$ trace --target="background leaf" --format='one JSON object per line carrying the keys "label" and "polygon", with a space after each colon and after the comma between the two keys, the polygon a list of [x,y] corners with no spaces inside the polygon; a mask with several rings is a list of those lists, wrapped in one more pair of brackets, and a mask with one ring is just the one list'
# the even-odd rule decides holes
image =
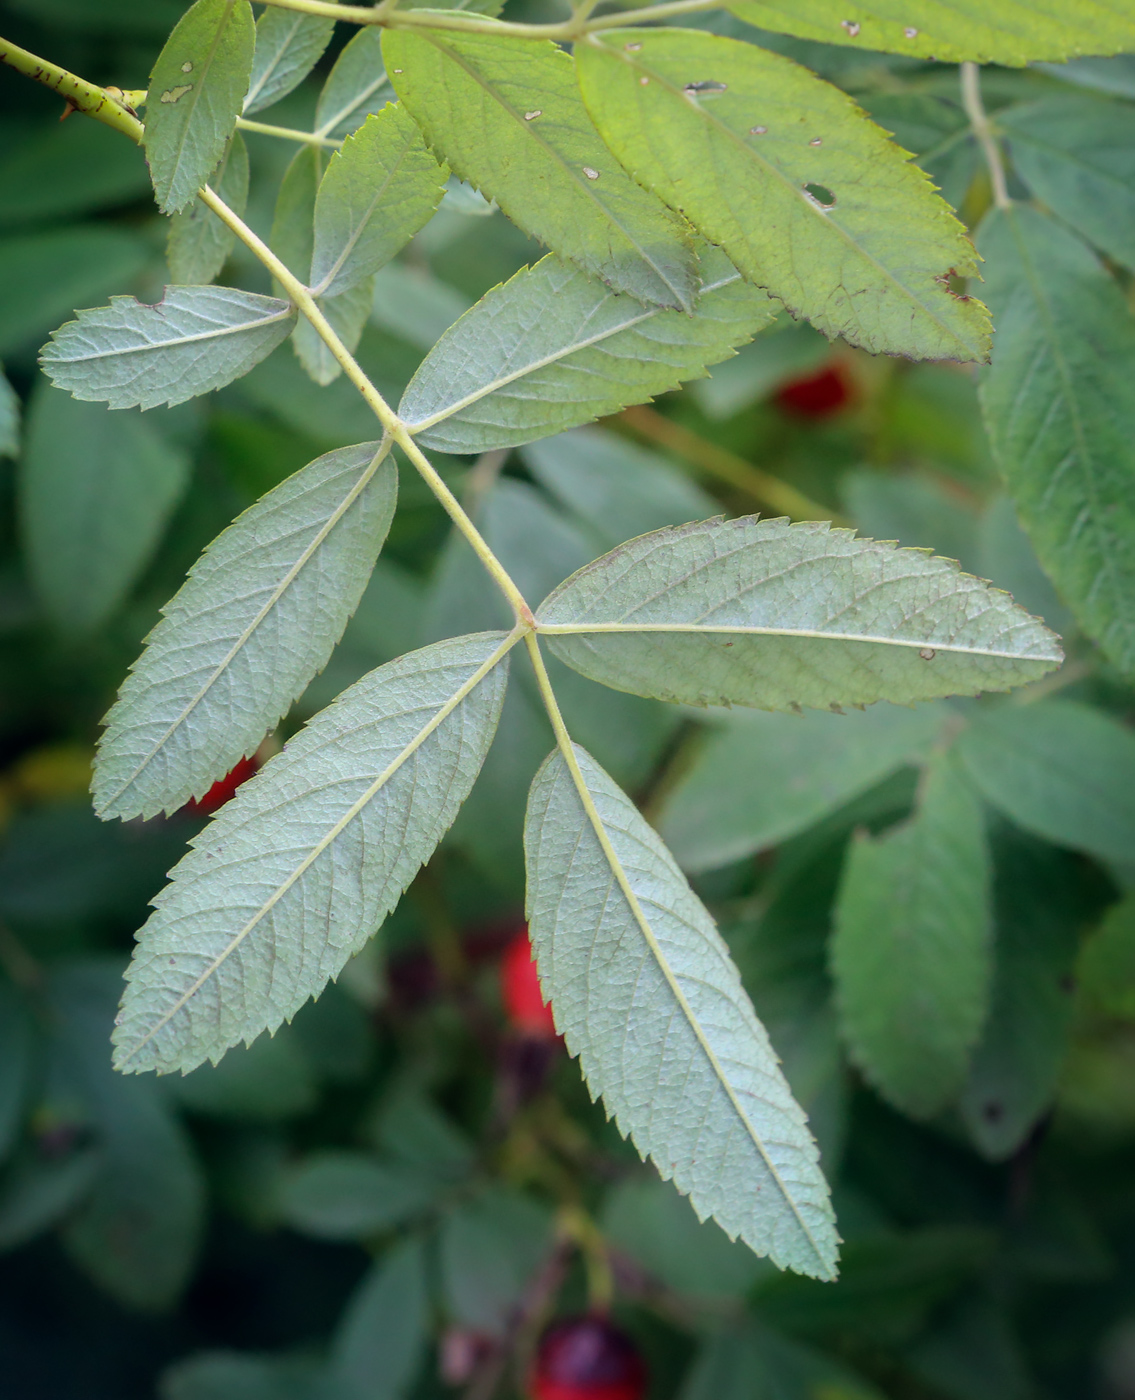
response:
{"label": "background leaf", "polygon": [[446,1216],[441,1226],[440,1243],[441,1282],[448,1310],[458,1322],[488,1335],[503,1336],[517,1307],[531,1287],[535,1273],[551,1246],[551,1220],[547,1208],[514,1190],[496,1188],[482,1191],[468,1200],[458,1203]]}
{"label": "background leaf", "polygon": [[371,116],[331,159],[315,201],[314,244],[310,271],[311,285],[321,295],[335,297],[375,274],[429,220],[443,196],[446,172],[428,152],[418,127],[397,105],[391,105]]}
{"label": "background leaf", "polygon": [[998,127],[1008,135],[1014,167],[1038,199],[1078,233],[1130,270],[1135,268],[1135,112],[1128,105],[1068,94],[1061,94],[998,112]]}
{"label": "background leaf", "polygon": [[20,402],[11,385],[0,368],[0,457],[15,458],[19,453],[20,419]]}
{"label": "background leaf", "polygon": [[424,1171],[421,1166],[384,1162],[364,1153],[339,1150],[312,1154],[287,1170],[279,1185],[281,1215],[286,1223],[308,1235],[325,1240],[372,1239],[427,1212],[436,1202],[443,1188],[435,1172]]}
{"label": "background leaf", "polygon": [[182,211],[195,199],[198,188],[207,182],[222,157],[248,89],[255,44],[255,28],[249,0],[197,0],[173,30],[150,75],[145,127],[145,149],[158,204],[164,214]]}
{"label": "background leaf", "polygon": [[689,30],[616,31],[577,46],[576,57],[584,99],[601,134],[624,165],[726,252],[747,279],[779,298],[794,315],[806,317],[829,336],[839,335],[874,352],[900,353],[915,358],[982,360],[988,355],[989,321],[982,303],[951,294],[947,277],[977,272],[971,245],[924,175],[841,92],[780,55],[731,39]]}
{"label": "background leaf", "polygon": [[422,1242],[412,1238],[394,1246],[369,1272],[352,1296],[332,1342],[328,1373],[344,1400],[397,1400],[409,1393],[423,1365],[428,1344],[431,1319],[427,1280],[427,1261]]}
{"label": "background leaf", "polygon": [[411,380],[398,410],[423,445],[451,452],[473,452],[523,444],[612,413],[700,375],[771,321],[776,307],[763,293],[747,286],[722,254],[707,249],[703,258],[704,286],[694,315],[648,308],[634,299],[614,294],[601,283],[549,256],[489,293],[442,337]]}
{"label": "background leaf", "polygon": [[323,665],[360,598],[394,514],[397,484],[395,465],[377,442],[327,453],[277,487],[218,537],[191,571],[185,585],[168,605],[106,720],[93,783],[96,809],[104,818],[172,811],[202,793],[240,758],[253,751]]}
{"label": "background leaf", "polygon": [[833,0],[733,0],[729,10],[752,25],[830,44],[854,44],[867,50],[880,50],[946,62],[970,61],[1020,65],[1040,59],[1059,60],[1083,53],[1111,53],[1127,51],[1135,42],[1135,23],[1122,0],[1079,0],[1066,4],[1056,0],[1001,0],[994,9],[978,0],[951,0],[947,7],[930,0],[905,0],[901,6],[875,0],[848,10]]}
{"label": "background leaf", "polygon": [[1021,707],[996,707],[980,713],[958,739],[958,750],[972,779],[989,802],[1024,829],[1057,844],[1120,863],[1129,862],[1135,845],[1135,737],[1127,727],[1085,704],[1067,700],[1045,700]]}
{"label": "background leaf", "polygon": [[541,604],[536,615],[554,653],[584,675],[632,693],[698,705],[741,704],[767,709],[822,708],[887,699],[897,703],[1010,686],[1046,673],[1061,659],[1053,635],[1014,606],[1008,596],[963,573],[952,562],[832,530],[827,524],[746,518],[692,524],[635,539],[574,575]]}
{"label": "background leaf", "polygon": [[190,461],[184,449],[135,412],[112,414],[101,405],[82,403],[40,381],[29,417],[27,445],[19,480],[21,520],[33,582],[49,617],[60,630],[74,636],[91,633],[107,621],[150,561],[172,514],[188,486]]}
{"label": "background leaf", "polygon": [[711,730],[667,796],[659,822],[660,832],[684,870],[708,870],[758,852],[801,832],[906,764],[923,756],[938,736],[944,716],[936,705],[923,705],[911,711],[880,703],[865,711],[840,716],[815,712],[798,715],[742,714]]}
{"label": "background leaf", "polygon": [[493,662],[500,652],[500,633],[437,644],[384,666],[349,689],[330,709],[321,714],[228,803],[171,874],[133,959],[115,1037],[117,1066],[130,1072],[187,1070],[290,1019],[369,940],[451,824],[484,759],[498,720],[508,668]]}
{"label": "background leaf", "polygon": [[585,751],[574,749],[586,789],[584,800],[559,750],[551,755],[533,782],[525,834],[529,924],[543,987],[552,1000],[556,1023],[580,1063],[592,1093],[600,1095],[621,1129],[690,1198],[701,1219],[711,1215],[725,1230],[780,1266],[828,1279],[835,1273],[836,1238],[815,1147],[720,937],[665,848],[630,802]]}
{"label": "background leaf", "polygon": [[267,356],[293,329],[296,314],[288,302],[227,287],[168,287],[159,306],[147,306],[130,297],[112,297],[110,306],[84,312],[54,333],[40,356],[45,371],[55,384],[83,400],[107,402],[111,408],[152,407],[162,404],[175,405],[230,383]]}
{"label": "background leaf", "polygon": [[382,54],[382,32],[378,26],[364,26],[343,48],[324,85],[317,104],[315,120],[315,133],[329,139],[342,139],[361,126],[369,114],[381,111],[395,94],[386,74]]}
{"label": "background leaf", "polygon": [[1121,667],[1135,668],[1135,407],[1127,388],[1135,371],[1135,323],[1119,289],[1087,247],[1076,236],[1029,207],[1016,205],[1008,212],[994,211],[982,225],[979,243],[985,261],[986,291],[998,323],[994,361],[980,388],[983,413],[994,454],[1038,558],[1083,627]]}
{"label": "background leaf", "polygon": [[243,113],[249,115],[280,100],[301,83],[321,57],[332,37],[335,20],[269,7],[261,15],[256,25],[254,55],[248,89],[243,102]]}
{"label": "background leaf", "polygon": [[914,1117],[928,1117],[941,1110],[960,1089],[988,1008],[991,967],[990,861],[980,800],[948,756],[931,763],[915,816],[909,823],[876,839],[862,836],[850,846],[838,900],[831,956],[843,1032],[852,1058],[883,1096]]}
{"label": "background leaf", "polygon": [[506,35],[391,29],[384,34],[383,51],[400,97],[432,145],[460,177],[498,204],[515,223],[563,258],[638,300],[690,311],[699,285],[688,226],[620,167],[595,130],[580,99],[571,58],[550,42],[538,44]]}
{"label": "background leaf", "polygon": [[[210,284],[220,272],[235,243],[235,236],[205,204],[196,199],[185,212],[172,216],[167,244],[167,261],[173,282],[188,285]],[[247,147],[238,130],[233,134],[220,166],[213,176],[213,186],[217,194],[240,217],[245,213],[249,183],[249,165]]]}

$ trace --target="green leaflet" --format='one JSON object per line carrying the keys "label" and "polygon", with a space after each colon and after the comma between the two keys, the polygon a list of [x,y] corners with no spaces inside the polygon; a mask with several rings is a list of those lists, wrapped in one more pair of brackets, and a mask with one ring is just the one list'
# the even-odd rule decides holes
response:
{"label": "green leaflet", "polygon": [[433,1207],[447,1184],[418,1167],[381,1160],[360,1151],[328,1150],[311,1154],[286,1170],[277,1188],[281,1220],[302,1233],[324,1240],[366,1240],[425,1214]]}
{"label": "green leaflet", "polygon": [[550,256],[491,291],[440,338],[407,387],[398,411],[423,444],[443,451],[467,453],[523,444],[607,415],[703,375],[707,366],[726,358],[773,319],[778,308],[766,294],[747,285],[721,252],[706,248],[702,260],[705,282],[694,315],[647,307]]}
{"label": "green leaflet", "polygon": [[430,154],[418,128],[398,105],[390,105],[368,119],[332,158],[319,186],[314,213],[314,241],[309,284],[318,296],[336,297],[374,275],[430,219],[444,195],[447,172]]}
{"label": "green leaflet", "polygon": [[981,405],[992,446],[1023,525],[1045,569],[1083,627],[1122,668],[1135,669],[1135,402],[1129,389],[1135,374],[1135,322],[1116,283],[1077,237],[1028,206],[1016,205],[1009,211],[992,213],[982,225],[980,240],[998,331],[993,363],[981,387]]}
{"label": "green leaflet", "polygon": [[1076,963],[1076,980],[1081,1001],[1094,1013],[1128,1021],[1135,1021],[1135,897],[1130,893],[1110,909],[1099,927],[1085,940]]}
{"label": "green leaflet", "polygon": [[107,402],[111,408],[152,407],[162,404],[175,405],[233,382],[266,357],[292,331],[296,312],[287,301],[225,287],[168,287],[162,301],[154,307],[125,296],[112,297],[109,306],[83,312],[55,332],[40,354],[41,365],[52,382],[82,400]]}
{"label": "green leaflet", "polygon": [[659,824],[662,836],[686,871],[710,870],[760,851],[801,832],[925,752],[938,736],[943,717],[936,705],[909,710],[882,704],[843,716],[811,711],[802,715],[741,714],[711,732],[667,796]]}
{"label": "green leaflet", "polygon": [[947,755],[932,761],[916,815],[908,823],[877,838],[861,835],[849,848],[837,903],[831,957],[842,1028],[852,1059],[885,1098],[913,1117],[928,1117],[943,1109],[962,1087],[971,1053],[987,1014],[991,970],[990,862],[980,799]]}
{"label": "green leaflet", "polygon": [[1087,704],[1064,700],[1047,700],[1020,707],[999,707],[980,713],[958,739],[958,748],[972,778],[989,802],[1026,830],[1063,846],[1122,864],[1130,862],[1135,845],[1135,733]]}
{"label": "green leaflet", "polygon": [[1083,862],[1001,823],[994,833],[996,935],[994,972],[989,1016],[975,1051],[958,1107],[973,1142],[986,1158],[1002,1161],[1020,1148],[1050,1105],[1064,1061],[1073,1009],[1073,967],[1082,930],[1098,908],[1100,891],[1092,886]]}
{"label": "green leaflet", "polygon": [[435,150],[449,162],[456,174],[495,201],[513,221],[560,256],[641,301],[690,311],[696,298],[698,279],[688,226],[622,169],[595,131],[581,100],[570,57],[550,42],[539,44],[503,35],[389,29],[384,33],[383,52],[397,92]]}
{"label": "green leaflet", "polygon": [[89,1119],[97,1149],[95,1172],[85,1199],[73,1204],[62,1223],[61,1240],[66,1250],[97,1284],[126,1306],[145,1312],[169,1308],[188,1281],[195,1262],[204,1209],[204,1183],[192,1143],[157,1084],[127,1080],[113,1072],[105,1050],[121,985],[118,958],[106,962],[82,961],[66,964],[52,975],[49,993],[53,1032],[51,1078]]}
{"label": "green leaflet", "polygon": [[549,1208],[514,1190],[491,1185],[469,1198],[456,1202],[442,1222],[439,1245],[441,1283],[447,1313],[458,1324],[489,1335],[504,1338],[517,1309],[529,1295],[540,1265],[547,1259],[551,1243],[551,1216]]}
{"label": "green leaflet", "polygon": [[860,99],[872,119],[893,137],[903,149],[914,153],[918,162],[940,189],[944,199],[955,209],[961,205],[978,167],[980,157],[969,121],[959,100],[922,93],[884,93],[863,93]]}
{"label": "green leaflet", "polygon": [[574,748],[583,787],[581,793],[560,751],[554,751],[537,775],[530,796],[525,838],[528,879],[527,914],[542,981],[571,1054],[578,1056],[589,1086],[643,1153],[690,1198],[700,1218],[709,1217],[780,1267],[827,1279],[835,1275],[837,1237],[814,1143],[714,924],[667,851],[628,799],[585,751]]}
{"label": "green leaflet", "polygon": [[951,294],[948,277],[975,275],[978,262],[962,226],[935,192],[927,176],[840,91],[779,54],[696,30],[607,31],[576,46],[576,59],[584,100],[599,130],[625,167],[688,218],[707,239],[721,246],[745,276],[830,336],[840,335],[869,350],[932,359],[985,360],[989,347],[989,317],[981,302]]}
{"label": "green leaflet", "polygon": [[0,458],[13,458],[19,455],[20,415],[20,401],[0,366]]}
{"label": "green leaflet", "polygon": [[328,1369],[331,1393],[340,1400],[399,1400],[411,1393],[430,1343],[432,1321],[425,1249],[421,1241],[412,1237],[394,1245],[369,1270],[348,1301],[332,1339]]}
{"label": "green leaflet", "polygon": [[1127,104],[1068,94],[1062,94],[997,113],[997,126],[1008,135],[1015,169],[1036,196],[1062,220],[1118,262],[1135,271],[1135,111]]}
{"label": "green leaflet", "polygon": [[[167,261],[173,283],[185,285],[202,285],[211,283],[220,272],[235,242],[235,235],[201,200],[195,200],[185,212],[172,216],[167,243]],[[245,143],[239,131],[234,133],[220,166],[212,178],[213,189],[238,216],[244,215],[249,185],[249,160]]]}
{"label": "green leaflet", "polygon": [[240,758],[254,750],[328,659],[364,589],[395,510],[397,469],[380,444],[368,443],[326,454],[276,487],[219,536],[195,564],[180,592],[169,602],[107,718],[92,785],[96,810],[104,819],[172,811],[202,794]]}
{"label": "green leaflet", "polygon": [[495,730],[506,680],[508,640],[495,632],[443,642],[391,662],[366,676],[316,718],[228,802],[171,873],[171,884],[157,897],[127,973],[127,987],[115,1035],[115,1065],[126,1072],[187,1070],[290,1019],[372,936],[453,821],[478,772]]}
{"label": "green leaflet", "polygon": [[1062,660],[1054,635],[1015,606],[1009,596],[960,571],[952,561],[870,540],[815,522],[746,519],[699,522],[635,539],[576,573],[540,604],[536,617],[555,654],[581,673],[610,686],[655,698],[700,705],[739,704],[764,709],[828,708],[886,699],[897,703],[1007,688],[1044,675]]}
{"label": "green leaflet", "polygon": [[145,148],[157,201],[163,213],[176,213],[189,205],[221,160],[248,90],[255,44],[255,26],[249,0],[197,0],[174,29],[157,60],[150,78],[146,110]]}
{"label": "green leaflet", "polygon": [[1135,18],[1126,0],[999,0],[993,5],[981,0],[857,0],[849,5],[840,0],[730,0],[728,7],[737,17],[755,26],[804,38],[950,62],[970,61],[1020,65],[1037,60],[1057,61],[1081,54],[1123,53],[1135,46]]}
{"label": "green leaflet", "polygon": [[342,50],[323,88],[316,109],[315,134],[332,139],[344,138],[359,127],[370,113],[379,111],[395,96],[382,62],[382,31],[376,26],[368,26],[361,29]]}
{"label": "green leaflet", "polygon": [[243,103],[243,114],[249,115],[278,101],[299,85],[322,55],[330,41],[334,28],[334,20],[268,6],[256,24],[254,56],[248,90]]}
{"label": "green leaflet", "polygon": [[135,412],[113,413],[101,405],[80,402],[40,380],[29,417],[27,446],[19,476],[19,506],[27,559],[35,588],[54,625],[72,636],[90,633],[104,623],[120,604],[153,555],[173,511],[188,485],[190,462],[186,453],[164,438],[154,423]]}

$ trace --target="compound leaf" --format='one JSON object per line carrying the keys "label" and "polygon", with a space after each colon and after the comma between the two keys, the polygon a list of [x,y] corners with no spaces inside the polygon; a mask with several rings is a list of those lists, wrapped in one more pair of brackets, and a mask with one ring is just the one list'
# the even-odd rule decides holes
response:
{"label": "compound leaf", "polygon": [[1059,61],[1076,55],[1124,53],[1135,46],[1135,18],[1125,0],[997,0],[996,6],[977,0],[859,0],[849,5],[840,0],[731,0],[727,7],[739,18],[758,27],[803,38],[947,62],[975,61],[1019,66],[1037,60]]}
{"label": "compound leaf", "polygon": [[785,57],[737,40],[685,29],[609,31],[577,46],[576,59],[585,102],[604,139],[627,169],[688,218],[707,239],[721,246],[748,280],[770,292],[830,336],[840,335],[869,350],[932,359],[985,360],[989,349],[989,317],[981,302],[952,294],[948,278],[975,274],[978,261],[961,225],[935,191],[927,175],[841,92]]}
{"label": "compound leaf", "polygon": [[227,803],[177,866],[139,937],[114,1038],[116,1067],[129,1072],[187,1070],[290,1019],[371,937],[447,830],[478,773],[494,733],[506,684],[508,639],[496,632],[438,643],[383,666],[356,683],[316,718]]}
{"label": "compound leaf", "polygon": [[1126,865],[1135,846],[1135,733],[1087,704],[1064,700],[1048,700],[1021,707],[1001,707],[980,713],[958,739],[958,749],[974,782],[991,804],[1028,831],[1063,846]]}
{"label": "compound leaf", "polygon": [[660,820],[661,834],[687,872],[712,869],[746,857],[799,833],[924,753],[936,740],[944,717],[936,706],[924,705],[912,710],[883,704],[844,716],[812,711],[800,716],[781,714],[739,714],[711,732],[667,796]]}
{"label": "compound leaf", "polygon": [[706,248],[702,261],[705,282],[693,315],[646,306],[550,256],[491,291],[442,336],[408,385],[398,411],[423,444],[448,452],[467,453],[523,444],[618,411],[704,374],[706,367],[728,357],[774,318],[778,307],[766,294],[747,285],[721,252]]}
{"label": "compound leaf", "polygon": [[1083,627],[1122,668],[1135,670],[1135,400],[1129,390],[1135,374],[1135,323],[1118,286],[1079,238],[1031,208],[1015,204],[1010,211],[996,211],[983,223],[979,242],[986,260],[987,290],[999,327],[993,363],[980,388],[982,410],[995,457],[1038,558]]}
{"label": "compound leaf", "polygon": [[446,172],[429,153],[419,129],[400,107],[392,104],[369,118],[332,158],[320,184],[314,210],[314,248],[309,282],[316,294],[333,298],[375,274],[430,219],[445,193]]}
{"label": "compound leaf", "polygon": [[1069,94],[1063,94],[998,112],[998,125],[1009,137],[1015,169],[1036,196],[1062,219],[1104,252],[1130,269],[1135,269],[1135,112],[1128,104]]}
{"label": "compound leaf", "polygon": [[692,1202],[701,1219],[711,1216],[728,1232],[780,1266],[827,1279],[835,1274],[837,1237],[814,1142],[715,926],[667,851],[628,799],[584,750],[574,747],[575,774],[558,750],[552,753],[532,783],[525,834],[529,923],[541,979],[570,1052],[578,1056],[592,1094],[601,1095],[620,1128]]}
{"label": "compound leaf", "polygon": [[268,6],[256,24],[254,54],[249,87],[242,106],[244,114],[249,115],[278,101],[292,91],[308,74],[322,55],[330,41],[334,28],[334,20]]}
{"label": "compound leaf", "polygon": [[395,510],[397,471],[381,445],[373,442],[329,452],[283,482],[242,515],[209,546],[155,628],[107,718],[92,784],[96,809],[103,819],[170,812],[202,793],[244,755],[252,752],[325,663],[361,596]]}
{"label": "compound leaf", "polygon": [[849,848],[837,903],[831,957],[843,1033],[853,1060],[884,1097],[912,1116],[927,1117],[942,1109],[961,1088],[987,1011],[991,971],[990,863],[980,798],[948,757],[942,755],[931,763],[918,811],[908,823],[877,838],[861,835]]}
{"label": "compound leaf", "polygon": [[[204,285],[212,282],[221,270],[235,242],[235,235],[202,201],[196,200],[188,209],[172,217],[167,244],[167,261],[173,283],[185,285]],[[242,216],[246,207],[249,182],[249,160],[246,146],[240,132],[235,132],[212,182],[215,192],[238,216]]]}
{"label": "compound leaf", "polygon": [[255,44],[255,25],[249,0],[197,0],[174,29],[157,60],[150,78],[146,111],[145,150],[158,203],[163,213],[177,213],[190,204],[217,166],[233,133],[249,84]]}
{"label": "compound leaf", "polygon": [[551,42],[537,44],[505,35],[391,29],[384,34],[383,51],[397,91],[430,143],[461,177],[497,203],[514,222],[565,259],[640,300],[690,311],[696,297],[698,279],[688,226],[622,169],[594,128],[582,103],[570,57]]}
{"label": "compound leaf", "polygon": [[262,360],[292,331],[296,313],[289,302],[223,286],[168,287],[161,303],[149,306],[127,296],[112,297],[109,306],[81,312],[53,334],[40,356],[44,371],[55,384],[82,400],[107,402],[111,408],[152,407],[162,404],[175,405],[233,382]]}
{"label": "compound leaf", "polygon": [[379,112],[395,95],[385,71],[382,54],[382,30],[376,26],[365,26],[350,41],[341,52],[324,86],[317,104],[315,122],[315,133],[323,138],[342,139],[358,128],[370,113]]}
{"label": "compound leaf", "polygon": [[190,464],[187,454],[165,438],[153,423],[136,412],[112,413],[101,405],[79,402],[41,380],[32,402],[26,451],[19,478],[19,504],[29,571],[38,594],[54,624],[72,636],[93,632],[115,611],[151,557],[188,483]]}
{"label": "compound leaf", "polygon": [[999,591],[960,571],[953,561],[867,539],[818,523],[747,518],[699,522],[638,537],[579,571],[548,596],[536,614],[554,652],[577,671],[605,684],[655,698],[700,705],[739,704],[764,709],[829,708],[884,699],[899,703],[1010,687],[1041,676],[1059,664],[1061,654],[1054,636]]}

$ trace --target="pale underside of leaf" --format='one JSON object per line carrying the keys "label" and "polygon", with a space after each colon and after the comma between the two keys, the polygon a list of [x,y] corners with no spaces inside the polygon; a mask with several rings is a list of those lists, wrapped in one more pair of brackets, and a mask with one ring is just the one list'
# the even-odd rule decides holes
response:
{"label": "pale underside of leaf", "polygon": [[594,680],[641,695],[699,705],[738,704],[764,709],[830,708],[885,699],[898,703],[1002,689],[1038,678],[1058,665],[1062,655],[1054,635],[1013,603],[1010,596],[960,571],[953,561],[871,540],[815,522],[745,519],[699,522],[638,537],[581,570],[552,593],[536,612],[540,629],[560,659]]}
{"label": "pale underside of leaf", "polygon": [[845,94],[785,57],[736,40],[690,30],[612,31],[577,46],[576,58],[584,99],[605,140],[625,166],[727,253],[744,275],[830,336],[840,335],[871,351],[935,359],[984,360],[989,350],[989,317],[981,302],[952,294],[948,277],[974,275],[978,263],[964,230],[924,173]]}
{"label": "pale underside of leaf", "polygon": [[345,137],[362,124],[368,114],[380,110],[394,95],[383,65],[381,46],[382,32],[377,26],[367,26],[354,36],[340,54],[324,86],[317,104],[314,132],[321,137],[336,139]]}
{"label": "pale underside of leaf", "polygon": [[1040,60],[1059,61],[1077,56],[1126,52],[1135,47],[1135,16],[1126,0],[999,0],[994,5],[985,0],[855,0],[850,5],[843,0],[731,0],[727,7],[741,19],[759,27],[804,38],[948,62],[968,61],[1018,65]]}
{"label": "pale underside of leaf", "polygon": [[173,30],[157,61],[150,79],[144,144],[159,206],[166,214],[180,211],[192,202],[221,159],[247,91],[255,47],[255,26],[249,0],[198,0]]}
{"label": "pale underside of leaf", "polygon": [[780,307],[764,293],[747,285],[721,252],[706,247],[701,260],[705,281],[694,315],[645,306],[550,256],[489,293],[442,336],[410,382],[398,411],[423,444],[445,451],[466,452],[523,444],[590,421],[704,375],[706,367],[727,358],[772,320]]}
{"label": "pale underside of leaf", "polygon": [[462,178],[498,204],[511,219],[561,257],[604,280],[615,289],[649,302],[690,311],[696,297],[698,277],[688,228],[651,193],[628,177],[596,132],[581,101],[570,58],[550,42],[538,45],[504,35],[387,30],[382,48],[397,91],[433,146]]}
{"label": "pale underside of leaf", "polygon": [[508,671],[503,661],[515,638],[496,633],[453,639],[405,656],[365,676],[322,713],[228,803],[175,869],[138,941],[114,1037],[116,1066],[129,1072],[189,1070],[289,1019],[334,976],[374,933],[450,825],[476,777],[495,732]]}
{"label": "pale underside of leaf", "polygon": [[107,718],[92,784],[96,810],[102,818],[144,816],[174,810],[202,793],[244,755],[251,753],[323,666],[361,596],[394,514],[397,474],[384,446],[369,443],[328,453],[274,489],[217,538],[193,568],[185,585],[168,605]]}
{"label": "pale underside of leaf", "polygon": [[311,286],[319,295],[339,295],[378,271],[430,219],[444,195],[447,172],[431,156],[416,124],[395,104],[369,117],[359,131],[347,138],[342,149],[334,155],[321,182],[315,204]]}
{"label": "pale underside of leaf", "polygon": [[243,107],[244,115],[249,115],[278,101],[294,89],[307,75],[325,50],[334,30],[334,20],[268,7],[257,22],[256,41],[251,79]]}
{"label": "pale underside of leaf", "polygon": [[226,385],[251,369],[289,335],[295,322],[295,309],[285,301],[222,286],[169,287],[158,305],[142,304],[132,297],[113,297],[109,306],[80,312],[77,319],[57,329],[41,353],[41,365],[55,384],[83,400],[106,402],[113,408],[172,406]]}
{"label": "pale underside of leaf", "polygon": [[[235,235],[202,201],[196,200],[185,212],[172,216],[167,243],[167,261],[173,283],[184,285],[202,285],[211,283],[220,272],[235,242]],[[250,173],[248,151],[240,131],[234,133],[221,164],[213,178],[216,194],[239,216],[243,216],[247,200]]]}
{"label": "pale underside of leaf", "polygon": [[696,1210],[780,1265],[826,1279],[835,1274],[837,1237],[814,1143],[714,924],[662,844],[621,791],[585,751],[575,746],[572,768],[558,750],[550,756],[532,784],[526,827],[529,922],[543,987],[551,995],[557,1024],[580,1063],[592,1093],[601,1097],[621,1128],[692,1201]]}

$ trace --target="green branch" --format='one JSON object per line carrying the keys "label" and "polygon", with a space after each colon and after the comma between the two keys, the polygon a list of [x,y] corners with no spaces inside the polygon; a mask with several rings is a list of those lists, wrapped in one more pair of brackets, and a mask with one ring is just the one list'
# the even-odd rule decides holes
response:
{"label": "green branch", "polygon": [[75,109],[115,129],[141,145],[144,128],[141,122],[108,91],[24,50],[7,40],[0,38],[0,62],[58,93]]}

